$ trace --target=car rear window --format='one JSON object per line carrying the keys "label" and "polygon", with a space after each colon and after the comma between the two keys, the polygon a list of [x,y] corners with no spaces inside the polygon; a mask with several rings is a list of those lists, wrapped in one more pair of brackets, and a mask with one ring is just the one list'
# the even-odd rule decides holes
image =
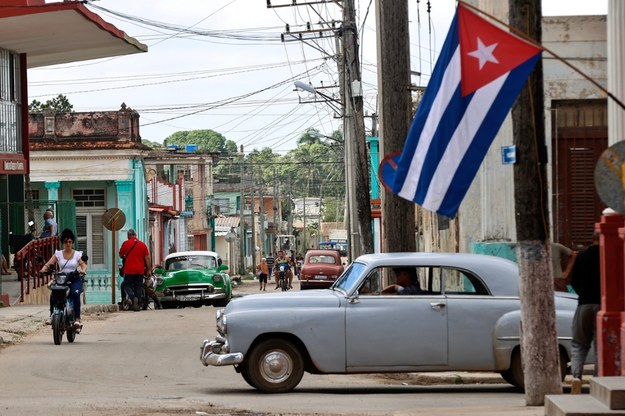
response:
{"label": "car rear window", "polygon": [[319,263],[332,264],[336,264],[336,258],[331,256],[324,255],[321,255],[317,256],[311,256],[309,259],[309,263]]}

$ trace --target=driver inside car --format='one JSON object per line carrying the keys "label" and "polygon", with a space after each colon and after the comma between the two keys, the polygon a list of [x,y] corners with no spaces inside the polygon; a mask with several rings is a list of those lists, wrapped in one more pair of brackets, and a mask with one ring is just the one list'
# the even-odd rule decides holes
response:
{"label": "driver inside car", "polygon": [[414,268],[395,268],[393,270],[396,276],[396,284],[391,284],[383,289],[382,294],[410,295],[414,295],[422,293],[416,273]]}

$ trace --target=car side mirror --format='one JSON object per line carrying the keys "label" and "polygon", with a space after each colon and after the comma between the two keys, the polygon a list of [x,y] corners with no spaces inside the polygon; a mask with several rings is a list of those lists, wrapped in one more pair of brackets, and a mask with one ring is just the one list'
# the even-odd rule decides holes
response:
{"label": "car side mirror", "polygon": [[351,304],[356,304],[360,302],[359,299],[359,291],[357,290],[351,295],[346,296],[346,300]]}
{"label": "car side mirror", "polygon": [[228,270],[228,266],[224,264],[223,264],[219,266],[218,265],[217,272],[221,272],[227,270]]}

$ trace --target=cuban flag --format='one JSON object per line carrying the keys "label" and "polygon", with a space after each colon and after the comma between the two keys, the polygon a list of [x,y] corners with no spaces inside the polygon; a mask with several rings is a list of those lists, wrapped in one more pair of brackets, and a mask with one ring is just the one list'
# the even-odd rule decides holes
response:
{"label": "cuban flag", "polygon": [[401,156],[389,160],[392,169],[380,169],[382,180],[397,195],[450,218],[454,217],[494,138],[521,89],[540,56],[542,50],[497,27],[478,16],[460,3],[430,80],[409,131]]}

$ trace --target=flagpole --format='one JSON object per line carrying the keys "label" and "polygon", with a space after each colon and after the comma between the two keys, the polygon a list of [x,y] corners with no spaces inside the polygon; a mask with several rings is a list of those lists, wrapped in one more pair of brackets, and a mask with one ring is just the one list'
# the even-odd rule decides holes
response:
{"label": "flagpole", "polygon": [[466,7],[495,21],[506,28],[511,32],[529,43],[539,48],[552,55],[556,59],[560,61],[579,74],[603,92],[624,110],[625,110],[625,104],[597,82],[573,65],[568,62],[563,58],[533,39],[494,16],[464,1],[459,0],[459,3]]}

